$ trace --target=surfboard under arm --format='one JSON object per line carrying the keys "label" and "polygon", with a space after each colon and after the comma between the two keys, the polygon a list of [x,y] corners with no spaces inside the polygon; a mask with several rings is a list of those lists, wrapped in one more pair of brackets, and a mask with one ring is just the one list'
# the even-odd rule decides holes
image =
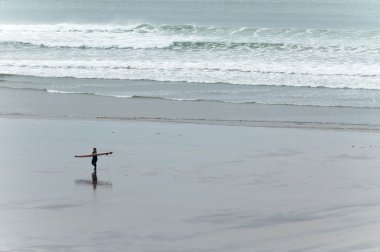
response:
{"label": "surfboard under arm", "polygon": [[85,155],[76,155],[75,157],[81,158],[86,157],[100,156],[105,155],[109,155],[113,153],[114,152],[106,152],[102,153],[91,154]]}

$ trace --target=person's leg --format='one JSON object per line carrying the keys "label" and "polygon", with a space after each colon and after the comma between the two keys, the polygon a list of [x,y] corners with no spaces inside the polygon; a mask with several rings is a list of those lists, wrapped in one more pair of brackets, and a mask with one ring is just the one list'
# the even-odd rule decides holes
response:
{"label": "person's leg", "polygon": [[92,164],[94,167],[94,171],[96,172],[97,165],[96,162],[92,162]]}
{"label": "person's leg", "polygon": [[96,170],[97,166],[97,162],[94,160],[93,159],[92,164],[94,167],[94,172],[92,174],[92,179],[94,184],[98,183],[97,182],[97,168]]}

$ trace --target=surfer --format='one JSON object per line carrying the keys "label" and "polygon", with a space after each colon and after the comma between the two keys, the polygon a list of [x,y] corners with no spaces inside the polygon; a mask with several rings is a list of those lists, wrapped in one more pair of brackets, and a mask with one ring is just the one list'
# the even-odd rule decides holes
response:
{"label": "surfer", "polygon": [[91,163],[94,167],[94,172],[92,173],[92,177],[93,183],[97,183],[97,164],[98,156],[107,155],[109,155],[113,153],[114,152],[109,152],[97,153],[97,149],[95,148],[93,148],[93,150],[92,154],[88,155],[76,155],[75,157],[81,158],[88,157],[92,157]]}
{"label": "surfer", "polygon": [[91,154],[81,155],[75,155],[75,157],[80,158],[91,157],[91,163],[94,167],[94,172],[91,174],[92,178],[92,183],[94,187],[95,190],[98,183],[98,177],[96,173],[96,164],[98,161],[98,156],[109,155],[113,153],[114,152],[104,152],[98,153],[96,149],[97,148],[93,148]]}
{"label": "surfer", "polygon": [[92,156],[92,160],[91,162],[94,167],[94,172],[92,174],[92,178],[94,185],[95,186],[96,186],[97,180],[97,170],[96,172],[97,164],[97,152],[96,148],[93,148]]}
{"label": "surfer", "polygon": [[96,148],[93,148],[92,156],[92,160],[91,162],[94,167],[94,170],[96,174],[97,162],[97,158],[98,160],[97,156],[97,152]]}

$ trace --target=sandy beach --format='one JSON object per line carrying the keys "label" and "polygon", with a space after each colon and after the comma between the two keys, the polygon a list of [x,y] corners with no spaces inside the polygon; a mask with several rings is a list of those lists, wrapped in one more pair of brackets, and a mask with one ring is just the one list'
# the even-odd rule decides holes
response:
{"label": "sandy beach", "polygon": [[[123,121],[92,119],[66,119],[28,118],[18,117],[0,118],[1,135],[0,156],[1,167],[0,188],[0,251],[253,251],[377,251],[380,247],[378,236],[380,230],[378,210],[380,206],[379,133],[359,130],[338,130],[254,127],[142,121]],[[113,185],[98,185],[95,191],[91,184],[77,184],[77,180],[89,180],[92,169],[89,159],[75,159],[74,155],[87,153],[95,146],[101,151],[113,151],[114,155],[99,158],[98,179]]]}

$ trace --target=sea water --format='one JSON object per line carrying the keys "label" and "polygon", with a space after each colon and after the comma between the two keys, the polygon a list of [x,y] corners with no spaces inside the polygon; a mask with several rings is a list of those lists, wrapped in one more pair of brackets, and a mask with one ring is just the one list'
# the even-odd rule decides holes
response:
{"label": "sea water", "polygon": [[[61,0],[53,1],[1,0],[0,5],[0,88],[36,89],[51,93],[81,94],[130,99],[137,97],[169,99],[181,101],[194,100],[207,100],[231,103],[252,103],[323,106],[380,107],[380,2],[373,0],[324,1],[306,0],[225,0],[221,1],[211,0],[132,0]],[[64,78],[71,78],[63,82],[55,78]],[[88,81],[74,81],[81,78]]]}

